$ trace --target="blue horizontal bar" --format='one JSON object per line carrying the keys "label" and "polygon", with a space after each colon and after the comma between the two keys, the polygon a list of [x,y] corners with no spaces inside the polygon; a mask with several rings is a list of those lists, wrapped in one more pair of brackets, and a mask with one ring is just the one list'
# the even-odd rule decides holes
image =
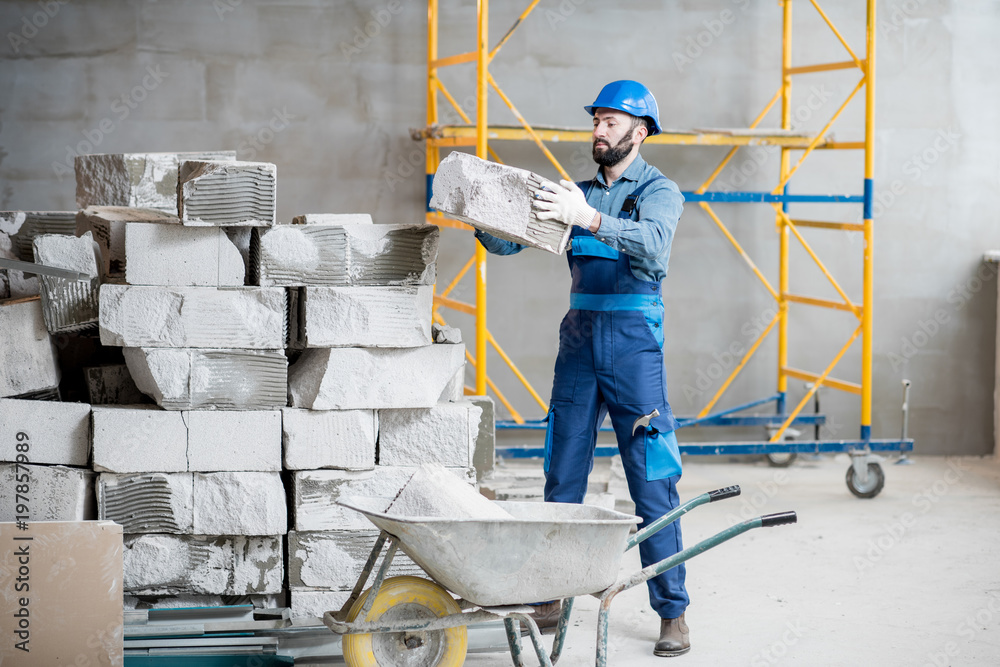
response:
{"label": "blue horizontal bar", "polygon": [[676,417],[681,427],[698,425],[704,422],[712,420],[716,418],[776,401],[781,397],[780,393],[768,397],[747,403],[701,417],[688,418]]}
{"label": "blue horizontal bar", "polygon": [[748,192],[709,192],[698,194],[691,192],[683,192],[686,202],[693,202],[752,203],[756,202],[771,203],[865,203],[865,195],[790,195],[784,194],[776,195],[769,192]]}
{"label": "blue horizontal bar", "polygon": [[[741,415],[710,417],[706,417],[704,421],[700,421],[695,425],[700,427],[717,426],[781,426],[789,415],[773,414],[755,414],[753,415]],[[826,424],[826,416],[822,414],[809,413],[798,415],[792,424],[801,425]],[[689,425],[682,423],[682,428]]]}
{"label": "blue horizontal bar", "polygon": [[[873,452],[908,452],[913,450],[914,440],[882,439],[870,440],[836,440],[769,442],[695,443],[680,445],[680,453],[687,455],[758,455],[774,453],[838,453],[856,451],[863,451],[867,448]],[[544,449],[536,447],[507,447],[496,449],[496,455],[505,458],[539,458],[544,456]],[[618,451],[615,445],[605,445],[596,447],[595,456],[602,457],[617,455]]]}

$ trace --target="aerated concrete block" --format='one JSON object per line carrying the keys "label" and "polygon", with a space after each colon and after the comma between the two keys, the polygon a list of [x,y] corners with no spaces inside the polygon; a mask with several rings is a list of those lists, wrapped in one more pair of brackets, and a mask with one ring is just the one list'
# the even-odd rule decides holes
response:
{"label": "aerated concrete block", "polygon": [[473,460],[477,476],[477,482],[492,476],[495,466],[495,448],[496,444],[495,421],[495,404],[492,398],[488,396],[471,396],[467,399],[483,411],[479,421],[478,434],[475,441],[475,449]]}
{"label": "aerated concrete block", "polygon": [[258,537],[242,537],[182,536],[161,534],[127,535],[124,541],[124,590],[134,595],[171,595],[186,594],[243,595],[281,592],[283,579],[282,536]]}
{"label": "aerated concrete block", "polygon": [[231,161],[193,161],[185,161],[180,167],[177,195],[178,213],[183,225],[234,226],[269,226],[275,224],[276,186],[276,166],[270,163]]}
{"label": "aerated concrete block", "polygon": [[289,391],[293,407],[321,410],[337,409],[434,407],[454,377],[465,365],[465,345],[435,344],[416,348],[339,348],[306,350],[289,371]]}
{"label": "aerated concrete block", "polygon": [[75,332],[96,328],[99,316],[98,293],[100,278],[93,238],[89,232],[80,237],[57,235],[41,235],[34,239],[34,262],[50,266],[74,270],[88,277],[84,281],[40,275],[42,308],[47,329],[51,333],[62,333]]}
{"label": "aerated concrete block", "polygon": [[163,472],[187,472],[187,430],[182,414],[163,410],[153,407],[96,407],[92,407],[93,430],[93,468],[103,472],[128,473]]}
{"label": "aerated concrete block", "polygon": [[[289,584],[292,590],[304,588],[315,590],[351,590],[361,573],[379,534],[379,530],[358,530],[351,531],[307,532],[289,531],[288,536],[288,562]],[[399,550],[394,558],[387,576],[398,576],[409,575],[427,578],[427,574],[407,556]]]}
{"label": "aerated concrete block", "polygon": [[561,255],[568,244],[571,227],[560,222],[538,220],[533,213],[531,192],[527,184],[533,174],[529,171],[487,161],[466,153],[454,150],[440,164],[433,180],[433,193],[430,206],[496,237]]}
{"label": "aerated concrete block", "polygon": [[290,592],[290,614],[292,618],[318,617],[322,618],[325,613],[329,611],[335,612],[341,609],[344,604],[350,597],[351,591],[340,591],[316,590],[291,587]]}
{"label": "aerated concrete block", "polygon": [[194,473],[194,516],[193,533],[205,535],[281,535],[287,532],[286,494],[279,472],[218,472],[218,473]]}
{"label": "aerated concrete block", "polygon": [[414,466],[432,462],[454,467],[473,467],[475,446],[482,409],[469,402],[450,403],[441,403],[428,409],[391,409],[379,411],[379,463],[383,465]]}
{"label": "aerated concrete block", "polygon": [[90,416],[91,408],[89,404],[13,399],[0,399],[0,461],[16,461],[18,452],[15,445],[28,443],[28,460],[32,463],[76,466],[87,467],[90,448]]}
{"label": "aerated concrete block", "polygon": [[288,605],[287,596],[281,593],[264,595],[241,595],[234,601],[234,596],[204,595],[124,595],[123,603],[125,611],[138,611],[174,609],[188,609],[196,607],[217,607],[231,605],[236,603],[253,605],[257,609],[276,609]]}
{"label": "aerated concrete block", "polygon": [[143,286],[106,284],[101,286],[100,331],[102,345],[127,347],[279,349],[284,347],[286,336],[286,292],[281,288],[235,287],[231,288]]}
{"label": "aerated concrete block", "polygon": [[[293,477],[294,529],[299,531],[370,530],[372,523],[361,514],[336,503],[341,496],[374,496],[386,498],[387,505],[399,492],[417,469],[412,467],[376,466],[375,470],[367,471],[317,470],[296,472]],[[476,473],[471,469],[451,469],[450,472],[466,482],[472,484]]]}
{"label": "aerated concrete block", "polygon": [[60,378],[55,349],[45,326],[40,299],[36,297],[28,300],[0,303],[0,397],[17,396],[57,388]]}
{"label": "aerated concrete block", "polygon": [[176,215],[155,209],[147,209],[116,206],[91,206],[77,213],[76,220],[76,235],[81,236],[89,230],[102,250],[102,274],[107,277],[121,278],[126,270],[126,250],[125,231],[126,225],[132,223],[181,225]]}
{"label": "aerated concrete block", "polygon": [[33,242],[35,237],[48,234],[72,236],[76,235],[75,211],[12,211],[8,212],[0,212],[0,232],[8,235],[11,239],[14,258],[24,261],[34,261]]}
{"label": "aerated concrete block", "polygon": [[133,405],[142,403],[145,397],[137,388],[125,364],[107,365],[83,368],[84,376],[87,384],[89,403],[97,405]]}
{"label": "aerated concrete block", "polygon": [[343,214],[321,213],[299,215],[292,218],[292,224],[322,224],[333,225],[356,224],[372,224],[373,220],[370,214]]}
{"label": "aerated concrete block", "polygon": [[375,286],[408,285],[432,285],[436,278],[436,260],[440,233],[436,226],[426,225],[348,224],[344,225],[306,224],[302,225],[281,225],[268,229],[255,229],[250,241],[251,278],[259,285]]}
{"label": "aerated concrete block", "polygon": [[188,469],[197,472],[235,471],[280,471],[282,467],[282,413],[278,411],[207,411],[183,412],[188,428]]}
{"label": "aerated concrete block", "polygon": [[232,410],[266,410],[285,407],[287,402],[287,359],[282,350],[237,350],[142,348],[123,348],[125,360],[138,388],[155,400],[158,405],[169,410],[215,409]]}
{"label": "aerated concrete block", "polygon": [[0,522],[23,521],[75,521],[92,520],[96,518],[96,506],[94,502],[94,473],[90,470],[60,466],[0,463]]}
{"label": "aerated concrete block", "polygon": [[434,286],[408,286],[400,287],[303,287],[304,298],[300,306],[299,322],[303,325],[300,335],[306,347],[388,347],[397,348],[425,346],[432,344],[431,329]]}
{"label": "aerated concrete block", "polygon": [[188,228],[172,225],[127,223],[125,227],[126,263],[125,281],[131,285],[210,286],[243,286],[247,269],[239,250],[222,228]]}
{"label": "aerated concrete block", "polygon": [[193,482],[191,473],[151,473],[128,475],[102,473],[98,479],[98,510],[100,519],[112,520],[121,525],[125,534],[140,533],[192,534],[193,530]]}
{"label": "aerated concrete block", "polygon": [[377,413],[372,410],[336,410],[320,411],[283,408],[282,413],[282,425],[284,452],[284,468],[291,470],[309,470],[327,468],[355,470],[370,469],[375,466],[376,442],[378,427]]}
{"label": "aerated concrete block", "polygon": [[181,162],[188,160],[233,161],[236,156],[235,151],[214,151],[208,152],[172,153],[99,154],[78,156],[75,160],[77,206],[82,209],[92,206],[114,206],[161,209],[172,212],[177,212],[178,167]]}

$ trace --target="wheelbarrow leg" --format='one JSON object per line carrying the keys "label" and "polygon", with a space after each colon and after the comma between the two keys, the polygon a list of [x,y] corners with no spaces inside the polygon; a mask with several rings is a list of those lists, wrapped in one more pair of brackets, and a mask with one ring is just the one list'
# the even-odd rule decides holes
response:
{"label": "wheelbarrow leg", "polygon": [[598,617],[596,663],[597,667],[607,667],[607,652],[609,619],[611,602],[617,594],[643,583],[700,554],[751,529],[793,523],[797,521],[796,512],[781,512],[748,520],[730,527],[707,539],[674,555],[649,566],[607,589],[600,595],[600,608]]}
{"label": "wheelbarrow leg", "polygon": [[562,609],[556,632],[553,643],[553,648],[550,657],[551,663],[554,665],[559,659],[564,646],[565,638],[567,633],[569,620],[572,610],[574,598],[565,598],[562,602]]}
{"label": "wheelbarrow leg", "polygon": [[[512,657],[516,665],[520,667],[524,664],[519,661],[521,657],[520,635],[517,630],[516,621],[518,619],[527,626],[531,640],[541,667],[552,667],[553,662],[546,653],[541,640],[541,633],[535,621],[530,614],[510,614],[505,620]],[[513,635],[511,628],[514,628]]]}
{"label": "wheelbarrow leg", "polygon": [[519,622],[509,617],[504,619],[504,624],[510,650],[512,661],[516,667],[524,667],[524,663],[521,656],[522,650],[520,642],[520,635]]}

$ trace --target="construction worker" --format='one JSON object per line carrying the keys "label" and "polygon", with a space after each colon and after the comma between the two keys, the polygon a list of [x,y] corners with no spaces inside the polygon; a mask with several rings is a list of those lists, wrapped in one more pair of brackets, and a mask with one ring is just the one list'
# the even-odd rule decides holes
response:
{"label": "construction worker", "polygon": [[[661,132],[657,104],[651,92],[639,82],[624,80],[607,84],[586,111],[593,116],[592,156],[601,168],[589,181],[533,182],[535,216],[541,220],[557,220],[573,227],[567,255],[572,277],[570,310],[562,321],[545,445],[545,501],[581,503],[586,493],[599,427],[610,413],[635,510],[645,525],[679,505],[676,485],[682,471],[675,430],[678,425],[668,404],[663,355],[663,306],[660,283],[666,275],[671,244],[684,200],[677,186],[639,156],[643,139]],[[648,581],[650,604],[661,618],[659,637],[653,654],[669,658],[691,650],[684,612],[688,605],[684,564]],[[678,521],[639,545],[643,567],[673,555],[683,548]],[[489,252],[502,255],[517,253],[524,247],[477,230],[476,237]],[[560,615],[559,601],[543,605],[533,614],[540,626],[554,627]]]}

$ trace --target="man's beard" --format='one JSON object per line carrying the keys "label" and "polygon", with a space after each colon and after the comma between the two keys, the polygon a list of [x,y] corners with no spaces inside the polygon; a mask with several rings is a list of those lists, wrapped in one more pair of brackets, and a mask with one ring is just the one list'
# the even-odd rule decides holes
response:
{"label": "man's beard", "polygon": [[612,167],[618,164],[628,156],[634,145],[631,139],[631,132],[614,146],[608,146],[601,152],[597,151],[598,143],[597,139],[593,144],[592,153],[594,161],[603,167]]}

